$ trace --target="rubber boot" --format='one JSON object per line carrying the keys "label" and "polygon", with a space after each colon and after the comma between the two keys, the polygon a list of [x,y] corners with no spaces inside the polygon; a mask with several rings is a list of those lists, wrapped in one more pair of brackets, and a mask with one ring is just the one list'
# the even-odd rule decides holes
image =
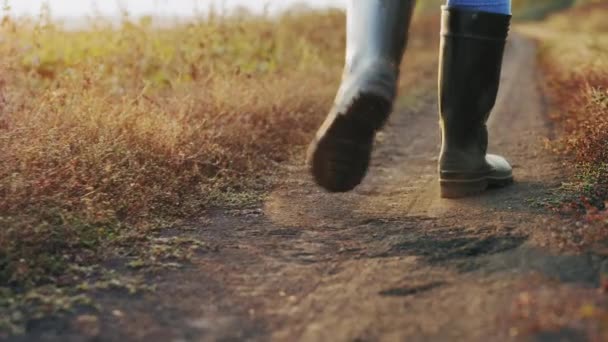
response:
{"label": "rubber boot", "polygon": [[442,32],[440,52],[439,90],[442,137],[442,147],[439,164],[441,196],[445,198],[458,198],[479,194],[488,188],[505,186],[513,182],[512,168],[503,157],[486,153],[488,144],[488,133],[486,123],[496,100],[500,79],[504,51],[510,23],[510,15],[462,10],[444,7],[442,15]]}
{"label": "rubber boot", "polygon": [[341,84],[332,109],[316,135],[308,151],[308,163],[312,174],[317,184],[331,192],[345,192],[354,189],[365,177],[369,165],[375,135],[382,127],[390,114],[395,97],[400,64],[406,46],[408,29],[415,1],[411,0],[350,0],[347,12],[347,40],[346,63]]}

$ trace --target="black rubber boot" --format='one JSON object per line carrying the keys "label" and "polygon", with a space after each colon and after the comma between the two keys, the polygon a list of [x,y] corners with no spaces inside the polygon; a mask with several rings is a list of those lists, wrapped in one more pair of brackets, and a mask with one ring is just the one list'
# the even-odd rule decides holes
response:
{"label": "black rubber boot", "polygon": [[409,25],[415,1],[411,0],[350,0],[347,12],[347,41],[346,64],[341,85],[333,107],[317,134],[308,151],[308,163],[317,184],[331,192],[345,192],[353,189],[360,184],[366,174],[370,160],[375,134],[385,123],[391,111],[396,94],[396,86],[399,74],[399,68],[406,44]]}
{"label": "black rubber boot", "polygon": [[488,136],[486,122],[495,103],[499,86],[505,44],[509,29],[511,16],[500,14],[443,8],[443,13],[440,55],[439,90],[442,137],[442,147],[439,164],[441,196],[445,198],[457,198],[478,194],[492,186],[504,186],[513,182],[512,168],[506,160],[499,156],[487,154]]}

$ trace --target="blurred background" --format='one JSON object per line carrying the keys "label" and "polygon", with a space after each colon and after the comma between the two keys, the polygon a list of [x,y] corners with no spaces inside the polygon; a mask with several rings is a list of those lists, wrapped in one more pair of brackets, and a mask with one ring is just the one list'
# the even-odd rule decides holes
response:
{"label": "blurred background", "polygon": [[[89,1],[75,0],[28,0],[10,1],[4,0],[5,6],[10,6],[10,13],[16,16],[38,16],[45,7],[50,8],[54,17],[74,20],[90,15],[113,16],[120,15],[126,12],[134,16],[187,17],[207,12],[211,7],[222,13],[230,13],[248,11],[254,13],[271,13],[275,14],[290,8],[323,8],[332,7],[343,8],[348,0],[283,0],[279,1],[215,0],[156,0],[152,1],[146,0]],[[514,13],[517,17],[525,19],[538,19],[553,11],[580,4],[598,2],[597,0],[513,0]],[[427,0],[418,2],[418,10],[436,9],[444,0]]]}
{"label": "blurred background", "polygon": [[157,0],[153,1],[143,0],[97,1],[67,0],[20,0],[9,2],[12,13],[19,16],[26,15],[39,16],[42,6],[49,6],[55,16],[62,18],[77,18],[84,15],[99,14],[110,16],[118,15],[126,11],[135,16],[147,15],[158,16],[191,16],[197,13],[205,13],[211,7],[223,12],[229,12],[237,10],[246,10],[256,13],[270,12],[275,13],[293,6],[303,6],[315,8],[332,7],[343,7],[347,0],[304,0],[260,1],[234,0]]}

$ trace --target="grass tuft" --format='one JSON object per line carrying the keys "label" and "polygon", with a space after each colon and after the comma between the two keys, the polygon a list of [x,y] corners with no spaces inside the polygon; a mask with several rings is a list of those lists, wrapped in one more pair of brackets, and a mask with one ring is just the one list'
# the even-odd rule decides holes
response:
{"label": "grass tuft", "polygon": [[[91,21],[89,29],[69,30],[45,15],[35,20],[3,18],[0,28],[0,230],[0,337],[23,332],[45,319],[100,310],[96,301],[100,291],[122,289],[129,293],[152,290],[145,285],[146,272],[178,268],[197,254],[214,250],[203,241],[180,237],[166,238],[160,228],[174,227],[217,206],[242,206],[255,203],[276,180],[284,163],[301,156],[304,148],[331,105],[342,70],[345,37],[343,13],[338,11],[288,13],[278,18],[209,16],[192,22],[161,26],[148,17],[135,22],[126,18],[119,25],[100,19]],[[438,18],[418,19],[410,45],[411,72],[404,75],[402,86],[434,84]]]}
{"label": "grass tuft", "polygon": [[[608,62],[604,56],[608,55],[608,28],[604,19],[608,11],[608,2],[597,2],[576,7],[566,12],[554,15],[541,25],[527,30],[541,41],[541,63],[545,76],[545,86],[551,102],[551,118],[557,123],[560,130],[560,138],[552,144],[553,149],[570,156],[574,163],[576,182],[568,186],[570,194],[565,198],[571,198],[564,204],[568,211],[584,213],[591,208],[606,210],[605,203],[608,199]],[[571,21],[576,19],[577,25],[573,26]]]}
{"label": "grass tuft", "polygon": [[[272,182],[279,166],[301,150],[330,104],[341,72],[344,34],[341,11],[288,14],[276,20],[263,17],[231,18],[211,17],[161,28],[148,18],[135,22],[127,20],[118,25],[99,19],[87,30],[70,30],[44,17],[34,21],[3,18],[0,32],[0,236],[0,335],[22,331],[33,320],[70,311],[91,288],[99,290],[104,286],[80,286],[84,283],[123,283],[104,266],[110,260],[120,260],[127,268],[144,271],[165,267],[177,267],[205,244],[201,242],[162,238],[156,229],[177,219],[186,220],[212,206],[252,204]],[[82,272],[92,267],[102,267],[96,272]]]}

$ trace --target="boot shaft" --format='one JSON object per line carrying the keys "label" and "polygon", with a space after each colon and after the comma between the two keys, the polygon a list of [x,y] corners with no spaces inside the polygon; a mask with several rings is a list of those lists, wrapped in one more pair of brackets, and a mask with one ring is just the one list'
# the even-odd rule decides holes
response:
{"label": "boot shaft", "polygon": [[507,15],[443,8],[440,54],[439,87],[439,102],[442,131],[442,164],[450,164],[452,159],[463,159],[457,155],[466,155],[472,163],[483,164],[487,147],[487,133],[486,122],[495,103],[499,87],[504,50],[511,16]]}
{"label": "boot shaft", "polygon": [[348,30],[346,61],[342,82],[333,107],[317,133],[308,151],[308,164],[317,184],[332,192],[341,192],[350,191],[362,181],[369,166],[375,134],[384,125],[391,111],[396,93],[396,86],[400,62],[405,48],[410,20],[414,4],[414,0],[350,0],[348,8],[347,19]]}
{"label": "boot shaft", "polygon": [[398,70],[407,42],[407,34],[416,0],[350,0],[347,9],[347,31],[346,72],[354,72],[371,61],[382,60],[391,65],[394,69]]}
{"label": "boot shaft", "polygon": [[374,94],[393,104],[396,93],[396,88],[401,60],[406,47],[408,31],[415,2],[414,0],[351,0],[348,5],[347,14],[347,40],[346,61],[341,84],[335,102],[337,111],[344,111],[350,104],[355,97],[362,93]]}

